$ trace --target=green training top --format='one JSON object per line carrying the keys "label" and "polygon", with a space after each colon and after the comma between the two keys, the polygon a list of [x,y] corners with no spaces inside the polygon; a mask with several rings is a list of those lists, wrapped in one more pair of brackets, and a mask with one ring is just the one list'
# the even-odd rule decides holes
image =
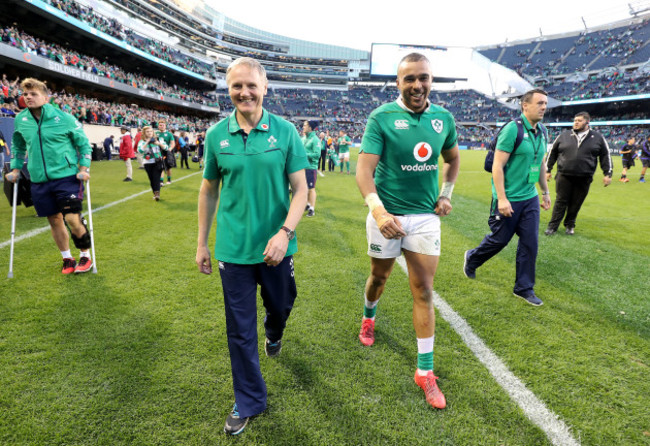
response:
{"label": "green training top", "polygon": [[15,117],[11,149],[11,158],[10,169],[21,169],[27,154],[27,166],[32,182],[41,183],[76,175],[79,171],[78,166],[90,167],[92,148],[81,124],[70,114],[64,112],[48,103],[42,106],[40,120],[36,120],[29,109],[25,109]]}
{"label": "green training top", "polygon": [[361,152],[381,156],[374,176],[378,194],[388,212],[399,215],[410,214],[433,213],[439,193],[438,178],[438,160],[442,151],[454,148],[457,144],[457,137],[454,119],[451,113],[442,107],[431,104],[423,113],[414,113],[407,108],[399,97],[397,101],[382,105],[371,113],[362,139]]}
{"label": "green training top", "polygon": [[309,164],[309,169],[318,169],[319,162],[321,149],[321,143],[320,139],[316,136],[316,132],[312,131],[302,139],[307,156]]}
{"label": "green training top", "polygon": [[346,135],[342,137],[339,137],[338,141],[339,147],[339,153],[348,153],[350,150],[350,146],[352,142],[351,138]]}
{"label": "green training top", "polygon": [[[540,171],[547,148],[547,142],[538,124],[536,133],[534,132],[530,123],[522,112],[521,117],[524,128],[524,137],[521,144],[510,157],[505,166],[504,183],[506,196],[509,201],[515,202],[528,200],[538,195],[534,182],[529,182],[529,173],[532,167]],[[500,133],[498,137],[496,149],[512,154],[517,133],[517,124],[512,120]],[[497,193],[492,179],[492,198],[497,201]]]}
{"label": "green training top", "polygon": [[[217,260],[240,264],[254,264],[263,262],[263,253],[268,242],[281,228],[287,216],[290,204],[288,175],[309,167],[303,145],[294,125],[264,109],[261,120],[247,137],[236,121],[235,111],[208,130],[205,140],[205,167],[203,177],[208,180],[221,179],[222,184],[216,220],[216,239],[214,256]],[[295,238],[289,242],[286,256],[293,255],[297,250],[297,242]]]}

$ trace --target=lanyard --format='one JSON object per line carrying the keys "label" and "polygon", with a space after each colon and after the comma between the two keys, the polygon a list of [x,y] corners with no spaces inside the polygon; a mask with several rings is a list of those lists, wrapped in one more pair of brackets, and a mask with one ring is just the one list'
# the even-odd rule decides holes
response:
{"label": "lanyard", "polygon": [[532,164],[537,164],[537,155],[542,145],[544,140],[541,128],[538,128],[538,129],[536,133],[540,136],[537,146],[535,143],[536,141],[535,134],[531,134],[530,130],[526,127],[526,131],[529,136],[530,137],[534,152],[534,163]]}

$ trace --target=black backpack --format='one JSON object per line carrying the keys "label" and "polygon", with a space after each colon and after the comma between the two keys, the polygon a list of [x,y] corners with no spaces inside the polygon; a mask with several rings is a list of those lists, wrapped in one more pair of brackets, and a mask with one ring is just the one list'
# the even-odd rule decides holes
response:
{"label": "black backpack", "polygon": [[[484,163],[484,170],[492,174],[492,169],[498,137],[501,132],[508,124],[503,125],[493,137],[488,146],[487,152]],[[517,128],[517,134],[511,156],[515,153],[516,149],[520,146],[524,138],[525,129],[521,118],[513,120],[516,124]],[[538,125],[542,131],[546,141],[548,140],[546,128],[540,123]]]}
{"label": "black backpack", "polygon": [[[20,180],[18,184],[18,188],[17,205],[23,204],[26,207],[31,207],[33,203],[31,195],[31,185],[30,176],[27,168],[27,164],[25,161],[20,173]],[[13,190],[14,184],[5,179],[3,186],[4,193],[8,200],[10,206],[13,206]],[[3,178],[8,173],[12,171],[10,168],[10,162],[6,162],[2,169],[2,174]]]}

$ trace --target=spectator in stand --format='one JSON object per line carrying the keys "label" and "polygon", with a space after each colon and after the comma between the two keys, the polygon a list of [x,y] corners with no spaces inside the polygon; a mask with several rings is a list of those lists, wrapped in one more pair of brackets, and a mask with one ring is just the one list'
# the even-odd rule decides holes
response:
{"label": "spectator in stand", "polygon": [[132,181],[132,175],[133,177],[131,160],[135,157],[130,130],[127,126],[121,126],[121,133],[119,153],[120,159],[125,160],[126,172],[126,178],[122,181],[128,182]]}
{"label": "spectator in stand", "polygon": [[572,130],[566,130],[555,139],[546,162],[547,172],[547,181],[551,180],[553,166],[557,161],[558,169],[556,176],[556,198],[551,217],[544,235],[550,236],[556,233],[560,223],[563,217],[567,235],[573,235],[578,213],[587,195],[599,160],[604,174],[603,183],[607,187],[611,182],[613,167],[608,144],[601,134],[591,129],[589,125],[590,115],[586,112],[579,112],[575,116]]}
{"label": "spectator in stand", "polygon": [[111,160],[111,154],[114,148],[114,137],[115,136],[111,135],[110,136],[106,138],[103,142],[103,146],[106,160],[109,161]]}
{"label": "spectator in stand", "polygon": [[642,169],[640,177],[639,182],[645,183],[645,174],[647,170],[650,165],[650,136],[648,136],[641,146],[640,159],[642,163]]}
{"label": "spectator in stand", "polygon": [[622,165],[623,167],[620,182],[629,182],[629,179],[627,177],[627,170],[635,165],[634,160],[636,156],[637,146],[635,137],[628,138],[627,144],[626,144],[621,148],[620,153],[622,157]]}

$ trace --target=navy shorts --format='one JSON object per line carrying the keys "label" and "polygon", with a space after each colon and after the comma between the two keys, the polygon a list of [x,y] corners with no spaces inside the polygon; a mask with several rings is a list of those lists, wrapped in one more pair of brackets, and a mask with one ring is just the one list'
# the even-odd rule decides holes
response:
{"label": "navy shorts", "polygon": [[650,158],[641,158],[642,167],[650,167]]}
{"label": "navy shorts", "polygon": [[633,159],[630,159],[622,158],[622,167],[627,169],[631,168],[635,166],[635,163]]}
{"label": "navy shorts", "polygon": [[84,190],[82,181],[73,176],[67,177],[42,183],[31,183],[31,193],[34,206],[39,217],[45,217],[58,214],[65,203],[69,200],[83,200],[83,194]]}
{"label": "navy shorts", "polygon": [[308,189],[314,189],[315,187],[317,176],[317,170],[315,169],[307,169],[305,170]]}

